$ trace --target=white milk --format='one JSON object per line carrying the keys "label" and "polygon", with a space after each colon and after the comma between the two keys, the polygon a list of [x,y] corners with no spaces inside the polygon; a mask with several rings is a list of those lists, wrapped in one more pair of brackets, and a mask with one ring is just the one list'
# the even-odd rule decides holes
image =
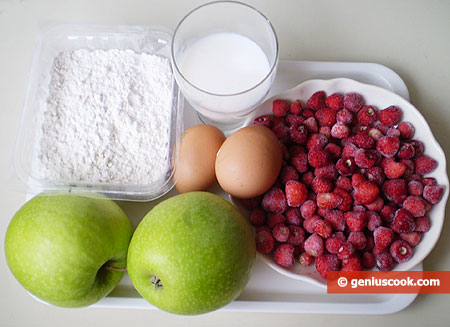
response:
{"label": "white milk", "polygon": [[[271,86],[274,75],[267,79],[256,88],[248,91],[256,85],[264,80],[271,68],[268,58],[263,51],[255,42],[244,36],[233,33],[215,33],[197,40],[186,49],[180,61],[180,69],[185,78],[194,85],[197,89],[184,82],[182,90],[185,96],[194,107],[202,114],[214,120],[219,120],[224,122],[234,120],[238,117],[246,114],[266,96]],[[198,89],[208,92],[203,92]]]}
{"label": "white milk", "polygon": [[263,80],[270,70],[270,64],[263,50],[253,41],[248,38],[238,34],[232,33],[215,33],[202,38],[196,41],[187,49],[181,62],[182,71],[184,75],[192,84],[201,89],[208,92],[218,94],[232,94],[241,92],[251,88]]}

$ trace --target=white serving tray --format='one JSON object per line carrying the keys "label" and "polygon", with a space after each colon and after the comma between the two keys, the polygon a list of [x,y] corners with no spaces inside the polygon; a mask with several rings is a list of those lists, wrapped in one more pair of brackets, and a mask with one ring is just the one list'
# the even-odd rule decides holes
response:
{"label": "white serving tray", "polygon": [[[369,294],[365,295],[357,294],[327,294],[326,289],[312,285],[302,281],[291,279],[276,272],[268,266],[257,256],[251,279],[241,295],[234,301],[220,310],[229,311],[263,312],[308,313],[351,314],[385,314],[397,312],[405,308],[413,302],[418,294]],[[322,62],[290,61],[280,61],[275,81],[268,97],[295,86],[308,79],[327,79],[345,77],[369,84],[380,86],[396,93],[408,100],[409,96],[408,89],[400,76],[388,68],[378,64],[364,63]],[[127,274],[113,292],[91,307],[138,309],[157,309],[137,294]],[[173,190],[162,198],[148,203],[124,202],[118,202],[127,214],[135,227],[150,209],[159,202],[173,195],[177,192]],[[186,128],[199,123],[199,118],[186,101],[184,113],[184,124]],[[211,190],[229,200],[226,194],[217,187]],[[423,266],[420,264],[412,270],[423,270]]]}

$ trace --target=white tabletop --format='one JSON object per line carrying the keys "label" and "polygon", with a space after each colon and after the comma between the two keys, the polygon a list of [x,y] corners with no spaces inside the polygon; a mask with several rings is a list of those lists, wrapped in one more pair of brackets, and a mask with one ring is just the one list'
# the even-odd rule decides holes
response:
{"label": "white tabletop", "polygon": [[[317,326],[377,326],[384,325],[407,326],[441,326],[450,324],[448,314],[450,295],[421,295],[405,310],[389,316],[363,316],[217,312],[195,317],[183,317],[152,310],[117,310],[93,308],[77,309],[66,309],[49,306],[36,301],[17,283],[9,271],[4,258],[3,242],[7,225],[14,213],[25,201],[25,194],[18,191],[12,180],[11,157],[24,101],[35,38],[43,30],[58,23],[89,23],[162,25],[172,28],[186,12],[205,1],[93,0],[63,1],[0,0],[0,111],[0,145],[3,151],[0,163],[0,207],[2,211],[0,222],[0,326],[110,326],[167,325],[173,326],[200,325]],[[448,136],[450,93],[450,1],[437,1],[357,1],[276,1],[246,1],[255,6],[268,16],[277,31],[281,47],[280,59],[287,60],[377,62],[395,70],[405,81],[409,89],[411,101],[424,115],[445,152],[450,152],[450,140]],[[450,254],[447,250],[450,239],[449,222],[445,222],[439,242],[424,263],[424,270],[450,270]]]}

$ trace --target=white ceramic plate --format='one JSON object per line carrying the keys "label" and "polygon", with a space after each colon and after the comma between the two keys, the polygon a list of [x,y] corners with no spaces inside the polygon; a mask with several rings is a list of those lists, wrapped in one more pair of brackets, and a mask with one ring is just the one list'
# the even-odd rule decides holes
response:
{"label": "white ceramic plate", "polygon": [[[439,164],[435,171],[426,176],[434,177],[445,188],[442,200],[431,209],[429,213],[431,224],[430,230],[424,234],[421,242],[415,247],[413,257],[407,262],[395,266],[394,270],[401,271],[408,271],[424,260],[434,247],[440,235],[445,215],[445,209],[449,191],[449,183],[446,170],[446,159],[443,151],[434,137],[430,128],[421,113],[408,101],[396,94],[380,87],[361,83],[350,79],[342,78],[327,80],[309,80],[293,88],[273,96],[258,107],[246,121],[245,125],[251,125],[254,119],[262,115],[272,113],[272,102],[276,99],[283,99],[293,101],[299,98],[304,104],[314,92],[321,90],[325,91],[327,95],[337,92],[343,94],[350,92],[356,92],[363,96],[366,104],[375,106],[379,109],[383,109],[391,105],[398,105],[403,111],[403,120],[411,122],[415,128],[414,138],[423,142],[425,146],[425,153],[437,160]],[[257,254],[273,269],[282,274],[295,279],[302,280],[321,287],[326,287],[326,281],[316,270],[314,265],[303,267],[298,262],[288,269],[283,268],[276,264],[271,255]],[[242,209],[237,202],[233,201],[236,205]]]}

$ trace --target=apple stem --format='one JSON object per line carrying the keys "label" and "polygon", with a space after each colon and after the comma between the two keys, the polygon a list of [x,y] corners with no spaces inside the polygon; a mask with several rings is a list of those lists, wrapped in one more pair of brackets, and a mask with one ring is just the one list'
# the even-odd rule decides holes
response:
{"label": "apple stem", "polygon": [[163,284],[162,284],[160,279],[155,275],[154,274],[151,278],[151,282],[154,286],[155,291],[159,289],[163,289]]}
{"label": "apple stem", "polygon": [[126,266],[125,268],[120,268],[108,266],[105,266],[106,269],[117,271],[121,271],[126,272],[127,270]]}

